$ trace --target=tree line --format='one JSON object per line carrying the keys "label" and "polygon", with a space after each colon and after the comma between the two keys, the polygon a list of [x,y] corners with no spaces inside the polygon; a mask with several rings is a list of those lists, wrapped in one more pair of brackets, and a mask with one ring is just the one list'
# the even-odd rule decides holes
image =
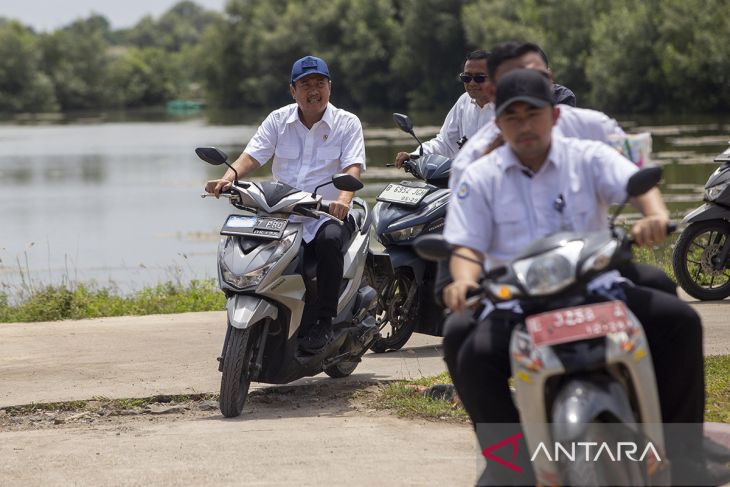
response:
{"label": "tree line", "polygon": [[145,17],[132,28],[112,30],[105,17],[94,15],[51,32],[38,33],[14,20],[0,19],[0,112],[45,112],[152,106],[177,98],[204,99],[215,108],[272,108],[290,102],[287,85],[292,62],[305,54],[315,54],[328,61],[333,81],[333,102],[348,109],[440,109],[450,106],[464,89],[457,77],[467,52],[511,39],[535,41],[546,50],[556,80],[576,92],[579,106],[590,106],[617,113],[666,112],[677,113],[720,112],[730,107],[730,24],[726,20],[730,0],[329,0],[228,0],[223,13],[205,10],[191,1],[182,1],[158,18]]}

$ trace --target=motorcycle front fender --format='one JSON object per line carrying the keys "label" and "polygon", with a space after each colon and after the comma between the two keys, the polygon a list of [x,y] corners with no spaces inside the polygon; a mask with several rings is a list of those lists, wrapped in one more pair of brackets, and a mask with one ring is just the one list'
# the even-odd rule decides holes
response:
{"label": "motorcycle front fender", "polygon": [[632,411],[629,400],[624,389],[618,382],[611,380],[598,382],[585,379],[573,379],[564,385],[554,399],[552,413],[552,426],[555,441],[566,442],[578,441],[583,438],[590,423],[600,422],[599,416],[607,413],[615,417],[618,421],[628,424],[635,424],[637,421]]}
{"label": "motorcycle front fender", "polygon": [[425,261],[416,254],[412,247],[400,247],[394,246],[388,248],[386,251],[389,256],[392,268],[396,269],[400,267],[407,267],[412,269],[416,282],[420,284],[423,280],[425,269]]}
{"label": "motorcycle front fender", "polygon": [[683,218],[681,224],[688,224],[701,221],[714,220],[721,220],[730,221],[730,209],[724,208],[715,204],[707,203],[693,210]]}
{"label": "motorcycle front fender", "polygon": [[255,296],[239,294],[235,294],[228,297],[226,305],[227,310],[228,320],[232,327],[240,329],[246,329],[251,325],[266,318],[276,319],[278,315],[278,309],[266,300],[262,298]]}

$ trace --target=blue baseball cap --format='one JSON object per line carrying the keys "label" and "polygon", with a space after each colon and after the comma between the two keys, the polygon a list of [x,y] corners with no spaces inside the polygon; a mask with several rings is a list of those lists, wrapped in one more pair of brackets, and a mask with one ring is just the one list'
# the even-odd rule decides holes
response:
{"label": "blue baseball cap", "polygon": [[312,56],[305,56],[294,63],[292,68],[291,79],[291,83],[293,84],[302,77],[313,74],[320,74],[330,79],[328,67],[324,60],[320,58]]}

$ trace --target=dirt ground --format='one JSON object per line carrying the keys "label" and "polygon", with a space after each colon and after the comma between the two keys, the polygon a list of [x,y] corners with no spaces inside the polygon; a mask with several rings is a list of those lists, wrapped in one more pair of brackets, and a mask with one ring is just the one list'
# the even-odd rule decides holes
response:
{"label": "dirt ground", "polygon": [[253,392],[241,418],[225,419],[218,413],[216,401],[201,399],[179,403],[159,403],[127,409],[103,406],[103,401],[92,402],[82,409],[60,412],[43,411],[6,413],[0,416],[0,477],[2,485],[187,485],[198,482],[217,485],[467,485],[473,482],[477,466],[476,450],[470,426],[464,424],[403,420],[375,410],[372,403],[380,386],[371,381],[330,381],[320,383],[260,389]]}
{"label": "dirt ground", "polygon": [[[217,485],[474,485],[478,462],[473,430],[466,424],[400,419],[372,407],[377,389],[386,380],[436,375],[444,370],[439,338],[417,335],[400,352],[384,354],[367,353],[352,377],[337,380],[321,376],[303,379],[283,388],[256,384],[240,419],[223,419],[209,394],[218,392],[220,377],[215,364],[223,338],[224,313],[213,312],[59,322],[0,325],[0,409],[0,458],[0,485],[188,485],[196,482]],[[705,327],[705,355],[730,354],[730,301],[718,303],[691,303],[702,316]],[[12,407],[24,404],[84,400],[84,405],[64,411]],[[140,398],[163,395],[159,401],[143,404],[110,401],[114,398]],[[187,401],[171,401],[165,395],[191,394]]]}

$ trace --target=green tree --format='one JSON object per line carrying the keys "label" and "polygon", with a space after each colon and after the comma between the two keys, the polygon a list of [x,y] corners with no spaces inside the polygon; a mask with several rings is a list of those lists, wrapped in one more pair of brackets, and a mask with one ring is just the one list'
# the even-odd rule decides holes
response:
{"label": "green tree", "polygon": [[463,92],[463,86],[458,80],[457,76],[463,66],[466,53],[470,50],[466,45],[465,35],[462,26],[462,14],[463,0],[403,0],[400,6],[402,21],[398,31],[399,37],[391,66],[400,89],[404,90],[411,109],[430,109],[448,106]]}
{"label": "green tree", "polygon": [[17,22],[11,21],[0,24],[0,112],[15,112],[28,111],[33,112],[56,111],[58,107],[51,82],[41,69],[41,52],[38,46],[38,40],[31,31]]}
{"label": "green tree", "polygon": [[56,96],[63,110],[90,109],[103,107],[107,103],[109,91],[105,83],[107,66],[109,61],[108,50],[109,45],[103,23],[99,22],[98,15],[88,19],[77,21],[52,33],[41,36],[40,43],[43,54],[42,61],[44,69],[52,80]]}
{"label": "green tree", "polygon": [[701,2],[694,1],[664,0],[658,6],[658,10],[654,14],[658,19],[658,41],[655,47],[661,74],[667,88],[666,92],[662,93],[661,103],[675,111],[718,111],[730,109],[730,46],[727,41],[730,37],[730,26],[724,13],[730,11],[730,0],[708,0]]}
{"label": "green tree", "polygon": [[114,99],[114,103],[119,106],[130,107],[159,105],[175,97],[180,90],[180,81],[179,68],[174,57],[160,48],[130,48],[111,62],[108,72],[108,80],[107,84]]}
{"label": "green tree", "polygon": [[659,61],[655,53],[655,47],[659,37],[656,22],[656,14],[660,9],[659,0],[615,0],[607,11],[597,17],[593,26],[591,54],[587,64],[587,74],[592,86],[591,99],[597,106],[617,113],[631,113],[655,110],[661,103],[666,86]]}
{"label": "green tree", "polygon": [[184,0],[178,3],[168,10],[157,20],[150,16],[143,17],[133,28],[126,31],[124,39],[127,43],[140,48],[155,47],[171,52],[178,52],[185,46],[193,45],[199,42],[206,27],[220,18],[220,14],[207,10],[188,0]]}

